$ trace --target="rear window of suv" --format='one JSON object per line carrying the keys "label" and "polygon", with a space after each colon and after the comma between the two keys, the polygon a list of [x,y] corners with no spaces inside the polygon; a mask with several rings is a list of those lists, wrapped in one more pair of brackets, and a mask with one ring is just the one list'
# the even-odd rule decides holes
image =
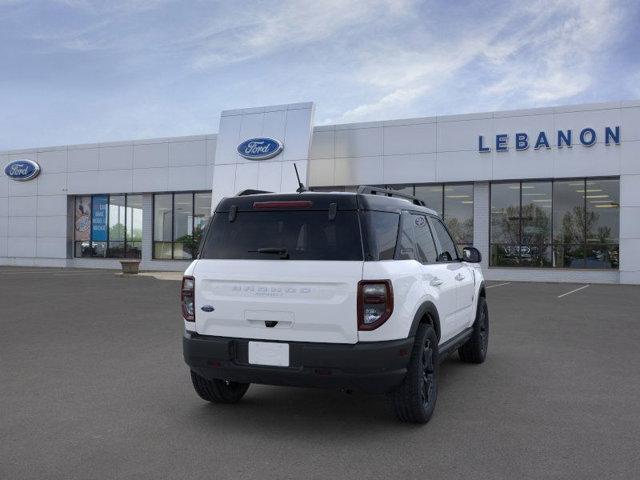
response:
{"label": "rear window of suv", "polygon": [[235,259],[268,260],[288,259],[293,260],[330,260],[353,261],[363,260],[363,255],[359,220],[357,211],[337,211],[334,219],[330,219],[327,211],[309,211],[284,210],[280,211],[239,211],[234,221],[230,221],[227,213],[216,213],[210,226],[200,254],[200,259]]}

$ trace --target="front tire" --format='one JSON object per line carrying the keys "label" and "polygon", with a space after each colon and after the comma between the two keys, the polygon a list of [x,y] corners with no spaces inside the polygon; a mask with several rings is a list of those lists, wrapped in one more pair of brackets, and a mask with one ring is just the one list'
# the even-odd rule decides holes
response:
{"label": "front tire", "polygon": [[487,354],[489,335],[489,318],[487,302],[483,296],[478,299],[477,312],[472,334],[465,344],[458,349],[458,354],[463,362],[479,364],[484,362]]}
{"label": "front tire", "polygon": [[392,407],[398,419],[404,422],[425,424],[430,420],[435,407],[437,396],[438,342],[436,334],[432,326],[427,324],[421,324],[418,329],[414,346],[411,355],[406,377],[401,385],[388,395]]}
{"label": "front tire", "polygon": [[241,383],[228,381],[217,379],[209,380],[191,371],[191,377],[193,386],[197,394],[203,399],[210,402],[228,404],[236,403],[244,396],[250,385],[249,383]]}

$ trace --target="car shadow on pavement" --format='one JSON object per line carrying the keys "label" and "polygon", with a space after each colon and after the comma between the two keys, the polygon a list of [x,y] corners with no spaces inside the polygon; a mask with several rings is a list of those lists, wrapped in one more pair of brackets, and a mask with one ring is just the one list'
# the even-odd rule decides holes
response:
{"label": "car shadow on pavement", "polygon": [[[407,425],[397,421],[388,405],[386,395],[370,395],[359,393],[348,393],[335,390],[304,388],[252,385],[246,395],[238,404],[230,405],[210,404],[196,397],[183,412],[187,418],[180,419],[192,424],[193,428],[212,428],[220,435],[220,430],[227,429],[234,431],[241,425],[259,432],[279,431],[284,432],[290,431],[292,435],[300,433],[301,429],[311,436],[333,434],[358,436],[363,434],[362,426],[367,425],[367,435],[379,431],[381,435],[395,425],[400,429],[406,429]],[[447,400],[447,386],[456,383],[456,378],[468,365],[462,364],[455,355],[443,361],[441,366],[439,390],[439,404]],[[438,413],[432,418],[432,423],[437,422]]]}

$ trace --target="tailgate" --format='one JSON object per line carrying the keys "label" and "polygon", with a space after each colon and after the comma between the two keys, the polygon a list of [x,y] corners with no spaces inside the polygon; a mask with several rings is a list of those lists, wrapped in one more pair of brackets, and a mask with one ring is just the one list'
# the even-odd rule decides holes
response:
{"label": "tailgate", "polygon": [[[272,340],[331,343],[357,343],[357,285],[362,277],[362,261],[231,260],[211,259],[201,259],[196,264],[194,274],[196,281],[195,294],[196,332],[205,335]],[[213,312],[202,311],[203,305],[207,311],[213,306]]]}

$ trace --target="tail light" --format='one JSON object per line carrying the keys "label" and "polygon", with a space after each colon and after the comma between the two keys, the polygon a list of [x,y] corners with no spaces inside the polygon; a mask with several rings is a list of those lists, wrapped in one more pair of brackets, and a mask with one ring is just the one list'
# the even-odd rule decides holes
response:
{"label": "tail light", "polygon": [[182,280],[181,293],[181,305],[183,318],[187,321],[195,321],[195,279],[191,276],[184,276]]}
{"label": "tail light", "polygon": [[391,316],[393,309],[393,294],[392,285],[390,280],[367,280],[365,281],[360,281],[358,285],[358,330],[373,330],[379,327]]}

